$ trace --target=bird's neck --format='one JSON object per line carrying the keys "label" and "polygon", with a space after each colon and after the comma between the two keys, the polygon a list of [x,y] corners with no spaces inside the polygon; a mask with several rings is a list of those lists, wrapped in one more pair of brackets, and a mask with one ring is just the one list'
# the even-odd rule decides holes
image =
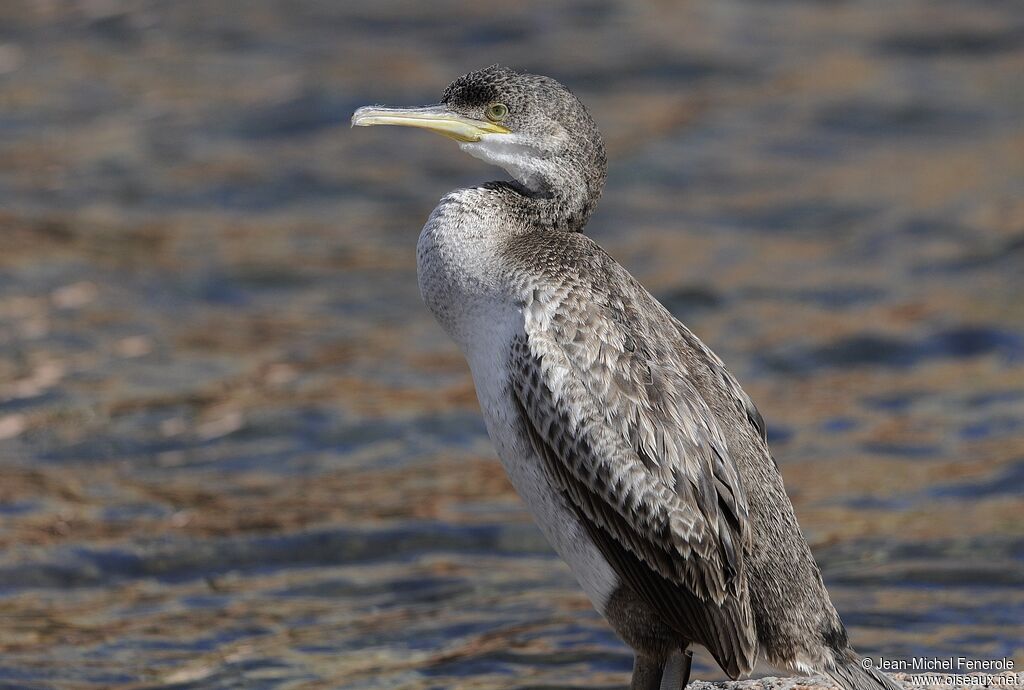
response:
{"label": "bird's neck", "polygon": [[543,184],[531,188],[517,181],[497,181],[484,184],[483,188],[498,192],[507,216],[518,221],[520,226],[531,230],[538,229],[582,232],[598,202],[601,192],[601,185],[590,186],[583,184],[570,187],[555,187]]}
{"label": "bird's neck", "polygon": [[576,232],[582,231],[599,200],[606,177],[607,163],[603,143],[591,120],[584,128],[590,132],[589,136],[556,138],[557,144],[544,149],[522,142],[490,139],[460,144],[460,148],[468,154],[504,169],[513,177],[512,181],[486,183],[477,188],[497,198],[507,219],[520,227],[533,231],[546,229]]}

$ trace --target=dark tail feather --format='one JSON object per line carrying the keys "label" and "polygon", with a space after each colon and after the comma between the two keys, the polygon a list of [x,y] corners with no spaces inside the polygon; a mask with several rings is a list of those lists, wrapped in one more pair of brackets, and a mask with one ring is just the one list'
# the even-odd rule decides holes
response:
{"label": "dark tail feather", "polygon": [[877,670],[872,666],[865,667],[860,658],[855,658],[849,661],[839,662],[834,670],[826,669],[825,673],[844,690],[905,690],[898,682],[883,672]]}

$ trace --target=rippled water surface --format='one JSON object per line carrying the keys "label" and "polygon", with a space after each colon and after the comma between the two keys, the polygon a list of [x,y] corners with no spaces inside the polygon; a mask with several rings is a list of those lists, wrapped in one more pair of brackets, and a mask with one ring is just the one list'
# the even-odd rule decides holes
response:
{"label": "rippled water surface", "polygon": [[[517,688],[622,687],[632,660],[540,538],[493,458],[465,365],[419,301],[413,244],[424,219],[443,192],[496,175],[441,138],[406,130],[349,130],[347,118],[362,103],[431,103],[457,74],[495,62],[556,75],[585,99],[606,134],[611,162],[607,190],[589,231],[720,354],[760,406],[802,525],[860,652],[1024,658],[1024,33],[1024,4],[1010,0],[571,2],[13,2],[0,3],[0,649],[0,688]],[[700,676],[721,677],[706,655],[698,657]]]}

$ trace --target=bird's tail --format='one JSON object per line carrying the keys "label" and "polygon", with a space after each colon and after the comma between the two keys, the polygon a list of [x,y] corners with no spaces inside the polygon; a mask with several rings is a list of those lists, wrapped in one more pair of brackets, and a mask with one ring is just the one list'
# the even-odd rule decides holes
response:
{"label": "bird's tail", "polygon": [[869,658],[861,659],[851,650],[846,659],[838,659],[834,669],[825,669],[825,673],[844,690],[905,690],[898,682],[885,673],[876,669],[870,662]]}

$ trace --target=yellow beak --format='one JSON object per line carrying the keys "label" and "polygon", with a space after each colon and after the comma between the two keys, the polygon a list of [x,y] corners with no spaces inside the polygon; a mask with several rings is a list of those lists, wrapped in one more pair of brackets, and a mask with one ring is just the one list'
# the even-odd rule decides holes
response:
{"label": "yellow beak", "polygon": [[352,115],[351,126],[389,125],[417,127],[436,132],[460,142],[477,142],[486,134],[508,134],[510,130],[496,123],[466,117],[453,112],[443,105],[408,108],[391,108],[372,106],[361,107]]}

